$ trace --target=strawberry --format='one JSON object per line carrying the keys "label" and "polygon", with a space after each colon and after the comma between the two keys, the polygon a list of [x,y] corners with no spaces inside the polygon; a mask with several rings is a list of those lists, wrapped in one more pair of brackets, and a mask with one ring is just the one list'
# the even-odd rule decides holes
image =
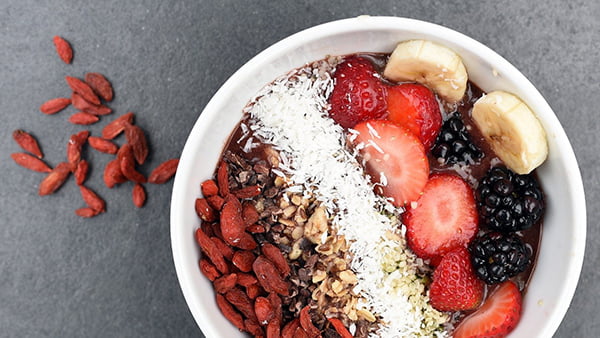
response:
{"label": "strawberry", "polygon": [[433,145],[441,128],[442,120],[439,104],[433,92],[423,85],[410,83],[402,84],[388,87],[387,92],[388,119],[404,126],[418,136],[428,151]]}
{"label": "strawberry", "polygon": [[520,320],[522,298],[519,290],[516,284],[509,280],[500,285],[488,298],[479,309],[464,319],[457,327],[453,335],[454,338],[500,337],[504,337],[514,329]]}
{"label": "strawberry", "polygon": [[386,114],[385,87],[380,80],[375,69],[370,61],[364,58],[356,56],[353,56],[346,59],[337,66],[334,76],[335,86],[331,95],[330,100],[331,108],[329,112],[330,117],[343,127],[348,128],[352,127],[358,123],[366,120],[382,118]]}
{"label": "strawberry", "polygon": [[418,199],[424,188],[429,176],[429,163],[425,154],[425,149],[416,136],[403,127],[389,121],[381,120],[373,120],[357,124],[354,128],[358,133],[354,141],[356,146],[364,144],[360,152],[366,162],[366,170],[374,183],[381,183],[376,189],[378,193],[393,199],[393,204],[400,207]]}
{"label": "strawberry", "polygon": [[448,253],[442,258],[439,264],[435,269],[433,275],[433,281],[430,287],[430,295],[431,305],[436,309],[442,311],[458,311],[471,310],[477,308],[480,304],[483,298],[484,290],[484,283],[476,277],[470,259],[469,252],[464,247],[459,247]]}
{"label": "strawberry", "polygon": [[444,254],[458,247],[466,247],[476,234],[478,230],[478,216],[472,190],[464,180],[457,176],[449,174],[436,174],[431,176],[425,187],[422,195],[417,201],[417,205],[403,214],[403,222],[407,227],[407,239],[409,247],[414,251],[416,255],[424,259],[432,259],[432,264],[436,265]]}

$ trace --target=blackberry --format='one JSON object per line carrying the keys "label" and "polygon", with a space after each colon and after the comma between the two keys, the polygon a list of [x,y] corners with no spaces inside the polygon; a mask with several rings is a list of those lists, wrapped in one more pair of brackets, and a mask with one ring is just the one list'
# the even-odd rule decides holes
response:
{"label": "blackberry", "polygon": [[443,159],[445,164],[453,164],[460,163],[473,164],[484,156],[482,151],[472,143],[471,138],[462,120],[459,112],[454,112],[443,124],[431,153],[438,159]]}
{"label": "blackberry", "polygon": [[531,261],[531,251],[516,234],[504,234],[497,232],[491,232],[475,239],[469,248],[471,255],[471,260],[476,276],[488,284],[495,284],[503,282],[512,277],[525,270]]}
{"label": "blackberry", "polygon": [[504,167],[496,167],[489,170],[485,177],[481,181],[477,191],[478,204],[480,213],[480,217],[484,224],[490,229],[503,232],[507,232],[518,231],[530,228],[534,224],[542,217],[545,207],[543,194],[537,181],[532,174],[523,175],[519,175]]}

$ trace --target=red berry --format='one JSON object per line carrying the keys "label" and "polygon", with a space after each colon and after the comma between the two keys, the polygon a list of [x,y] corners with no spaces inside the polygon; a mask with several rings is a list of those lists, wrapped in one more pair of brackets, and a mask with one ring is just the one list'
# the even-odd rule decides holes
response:
{"label": "red berry", "polygon": [[366,161],[366,170],[374,183],[382,183],[378,192],[387,197],[393,198],[393,205],[402,206],[418,199],[424,188],[429,176],[429,163],[425,154],[425,149],[417,137],[403,127],[389,121],[381,120],[372,120],[358,124],[353,128],[359,133],[354,141],[354,145],[358,146],[362,143],[365,147],[360,150],[362,156]]}
{"label": "red berry", "polygon": [[331,107],[329,114],[336,122],[345,128],[349,128],[354,126],[358,123],[366,120],[382,118],[386,112],[386,103],[385,99],[386,93],[385,87],[377,76],[377,73],[370,61],[364,58],[356,56],[352,56],[344,60],[341,64],[337,66],[334,76],[335,86],[331,95],[330,100]]}
{"label": "red berry", "polygon": [[476,277],[470,259],[469,252],[464,248],[460,247],[448,253],[443,257],[433,273],[433,281],[430,287],[430,295],[431,305],[436,309],[442,311],[458,311],[471,310],[477,308],[480,304],[483,298],[484,290],[484,283]]}
{"label": "red berry", "polygon": [[472,190],[466,182],[457,176],[449,174],[435,174],[430,178],[425,187],[423,194],[417,201],[417,205],[403,214],[403,221],[407,228],[407,239],[409,247],[420,257],[426,259],[432,259],[432,263],[436,265],[444,254],[458,247],[466,247],[476,234],[478,230],[478,216]]}
{"label": "red berry", "polygon": [[504,337],[514,329],[520,320],[522,298],[519,290],[516,284],[509,280],[500,285],[498,289],[492,293],[479,309],[464,319],[457,327],[453,335],[454,338],[496,337]]}
{"label": "red berry", "polygon": [[388,119],[404,126],[418,136],[428,151],[433,145],[441,128],[442,120],[439,104],[431,90],[424,86],[419,84],[407,83],[388,87],[387,92]]}

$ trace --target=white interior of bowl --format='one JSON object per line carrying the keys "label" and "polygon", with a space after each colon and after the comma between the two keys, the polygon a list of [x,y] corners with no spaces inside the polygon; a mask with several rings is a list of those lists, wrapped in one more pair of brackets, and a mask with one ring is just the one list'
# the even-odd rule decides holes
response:
{"label": "white interior of bowl", "polygon": [[471,80],[486,91],[501,89],[517,94],[536,112],[548,134],[549,157],[538,173],[547,197],[547,209],[539,258],[525,297],[521,322],[509,337],[550,337],[558,327],[569,305],[579,277],[585,245],[586,215],[583,189],[580,172],[571,146],[556,116],[538,91],[517,69],[493,51],[474,40],[450,29],[420,21],[402,18],[363,16],[324,24],[305,30],[281,41],[262,52],[243,66],[224,84],[207,105],[194,126],[183,151],[174,184],[171,209],[171,236],[174,261],[181,288],[193,316],[206,337],[244,337],[219,313],[211,284],[201,273],[198,267],[200,252],[194,239],[194,232],[200,223],[194,209],[194,201],[200,194],[200,182],[211,177],[228,136],[242,116],[242,109],[257,91],[277,77],[308,62],[323,58],[327,55],[340,55],[358,52],[391,52],[398,41],[417,38],[433,40],[451,48],[460,54],[466,66]]}

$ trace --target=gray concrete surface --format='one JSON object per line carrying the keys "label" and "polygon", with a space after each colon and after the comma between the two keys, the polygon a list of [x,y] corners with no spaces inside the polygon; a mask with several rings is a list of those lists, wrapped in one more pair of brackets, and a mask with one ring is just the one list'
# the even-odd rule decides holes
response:
{"label": "gray concrete surface", "polygon": [[[150,0],[146,1],[4,0],[0,1],[0,241],[0,337],[189,337],[202,335],[189,312],[178,285],[171,256],[169,232],[169,205],[172,182],[159,186],[147,184],[148,200],[145,209],[135,209],[130,200],[131,184],[110,190],[102,185],[102,168],[111,156],[89,150],[84,155],[93,163],[88,185],[108,201],[108,212],[91,220],[79,219],[72,211],[84,205],[72,179],[52,197],[37,197],[37,186],[43,175],[15,166],[8,155],[19,150],[10,137],[13,130],[20,128],[33,133],[40,140],[48,162],[53,166],[62,160],[69,135],[81,129],[66,122],[73,108],[53,116],[43,116],[37,109],[46,99],[69,94],[62,77],[96,71],[106,74],[115,86],[116,98],[111,105],[118,115],[130,111],[137,112],[137,123],[148,132],[152,153],[142,171],[146,173],[162,161],[179,155],[191,127],[210,97],[235,70],[259,51],[292,33],[322,22],[364,14],[406,16],[445,25],[479,40],[510,60],[539,88],[557,114],[573,144],[582,172],[586,189],[589,225],[586,258],[578,288],[567,315],[555,337],[600,337],[599,269],[600,232],[595,221],[600,218],[598,102],[600,95],[600,20],[599,1],[430,1],[256,1]],[[57,33],[71,41],[76,52],[73,65],[64,65],[55,55],[51,37]],[[89,128],[96,136],[112,115]]]}

